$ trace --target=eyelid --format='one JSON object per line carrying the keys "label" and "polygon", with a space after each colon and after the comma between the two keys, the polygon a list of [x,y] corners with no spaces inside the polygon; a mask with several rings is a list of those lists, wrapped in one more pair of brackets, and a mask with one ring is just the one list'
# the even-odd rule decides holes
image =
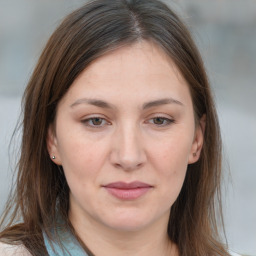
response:
{"label": "eyelid", "polygon": [[[111,125],[111,124],[107,119],[107,118],[100,115],[90,115],[92,116],[87,116],[82,119],[81,122],[86,126],[92,128],[101,128],[107,125]],[[104,124],[96,125],[90,124],[88,123],[94,119],[99,119],[103,120]]]}
{"label": "eyelid", "polygon": [[[175,119],[174,118],[169,116],[167,117],[166,115],[162,114],[156,114],[148,118],[147,119],[146,123],[148,123],[154,125],[158,127],[165,127],[170,125],[174,123],[175,123]],[[156,124],[152,122],[149,122],[155,119],[158,119],[156,118],[162,119],[168,123],[162,124]]]}
{"label": "eyelid", "polygon": [[146,119],[159,118],[164,118],[172,120],[176,120],[175,119],[172,115],[165,113],[161,113],[161,112],[159,113],[152,113],[148,115],[147,115]]}

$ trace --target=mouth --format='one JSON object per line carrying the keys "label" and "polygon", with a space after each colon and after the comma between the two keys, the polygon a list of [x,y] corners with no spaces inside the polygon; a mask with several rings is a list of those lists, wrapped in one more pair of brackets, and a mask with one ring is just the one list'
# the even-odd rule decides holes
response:
{"label": "mouth", "polygon": [[130,183],[122,182],[118,182],[110,183],[106,185],[103,186],[107,191],[109,193],[113,196],[119,199],[124,200],[133,200],[137,199],[141,197],[154,187],[153,186],[149,184],[138,181],[135,181]]}

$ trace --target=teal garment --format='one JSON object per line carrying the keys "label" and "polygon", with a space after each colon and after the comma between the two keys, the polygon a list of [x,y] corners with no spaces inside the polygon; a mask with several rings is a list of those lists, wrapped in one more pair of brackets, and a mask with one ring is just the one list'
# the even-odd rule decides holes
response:
{"label": "teal garment", "polygon": [[[49,256],[88,256],[88,255],[83,249],[73,235],[68,231],[63,232],[59,230],[58,229],[59,238],[61,241],[63,245],[63,249],[59,246],[57,242],[53,242],[52,244],[53,248],[51,246],[49,240],[45,234],[44,235],[44,242]],[[241,256],[240,254],[236,254],[236,253],[229,251],[230,255],[233,256]]]}
{"label": "teal garment", "polygon": [[50,256],[88,256],[87,254],[80,245],[79,243],[72,234],[69,231],[57,230],[59,238],[61,241],[63,248],[61,248],[57,241],[51,243],[45,233],[44,236],[44,240],[45,246],[49,255]]}

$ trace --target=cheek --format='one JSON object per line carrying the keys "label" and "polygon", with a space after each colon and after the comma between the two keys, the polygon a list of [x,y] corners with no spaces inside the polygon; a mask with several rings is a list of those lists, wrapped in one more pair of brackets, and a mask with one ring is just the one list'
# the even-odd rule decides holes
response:
{"label": "cheek", "polygon": [[171,170],[174,172],[179,172],[180,169],[185,169],[183,168],[187,166],[192,144],[192,135],[187,137],[186,133],[177,133],[172,136],[165,138],[165,140],[161,141],[156,145],[156,143],[152,150],[151,155],[154,157],[155,163],[158,163],[163,166],[164,170]]}
{"label": "cheek", "polygon": [[187,169],[188,161],[191,145],[191,141],[190,137],[178,136],[178,134],[175,138],[171,138],[153,149],[152,153],[151,151],[152,161],[155,170],[158,177],[158,183],[162,191],[163,199],[169,202],[173,203],[176,199],[180,191],[184,181]]}
{"label": "cheek", "polygon": [[185,177],[187,169],[186,158],[183,154],[183,156],[179,155],[177,151],[173,150],[174,151],[166,150],[163,155],[163,156],[159,172],[160,177],[159,182],[159,186],[161,193],[161,203],[165,206],[167,210],[170,209],[176,200],[181,190]]}
{"label": "cheek", "polygon": [[61,143],[59,145],[59,151],[63,168],[67,179],[68,183],[72,182],[76,182],[78,184],[83,184],[89,181],[95,180],[104,162],[105,157],[106,153],[106,147],[103,145],[99,145],[95,142],[93,143],[89,140],[82,137],[78,135],[79,136],[73,136],[69,138],[67,137],[60,139]]}
{"label": "cheek", "polygon": [[162,156],[155,161],[159,161],[158,162],[160,166],[159,168],[163,177],[165,177],[165,179],[169,184],[170,182],[174,185],[182,183],[187,169],[187,164],[188,154],[183,151],[180,151],[173,147],[171,147],[164,151],[163,150]]}
{"label": "cheek", "polygon": [[63,161],[63,168],[68,185],[70,189],[71,195],[70,200],[76,201],[78,205],[91,205],[92,203],[90,198],[94,198],[95,190],[99,184],[99,174],[103,164],[102,163],[102,155],[101,150],[90,145],[82,146],[78,143],[75,148],[75,150],[65,150],[62,155],[65,159]]}

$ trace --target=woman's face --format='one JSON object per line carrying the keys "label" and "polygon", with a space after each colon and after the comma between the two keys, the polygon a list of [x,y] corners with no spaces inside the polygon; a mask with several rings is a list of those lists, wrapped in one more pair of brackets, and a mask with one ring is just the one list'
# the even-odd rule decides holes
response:
{"label": "woman's face", "polygon": [[118,49],[99,58],[80,74],[58,105],[55,128],[50,127],[47,142],[50,155],[56,157],[53,161],[57,164],[62,165],[70,190],[70,218],[90,223],[115,230],[128,231],[139,230],[161,222],[167,225],[171,207],[175,201],[182,187],[188,164],[198,160],[203,140],[202,128],[195,126],[192,102],[188,86],[173,63],[162,50],[152,43],[144,41],[136,44]]}

